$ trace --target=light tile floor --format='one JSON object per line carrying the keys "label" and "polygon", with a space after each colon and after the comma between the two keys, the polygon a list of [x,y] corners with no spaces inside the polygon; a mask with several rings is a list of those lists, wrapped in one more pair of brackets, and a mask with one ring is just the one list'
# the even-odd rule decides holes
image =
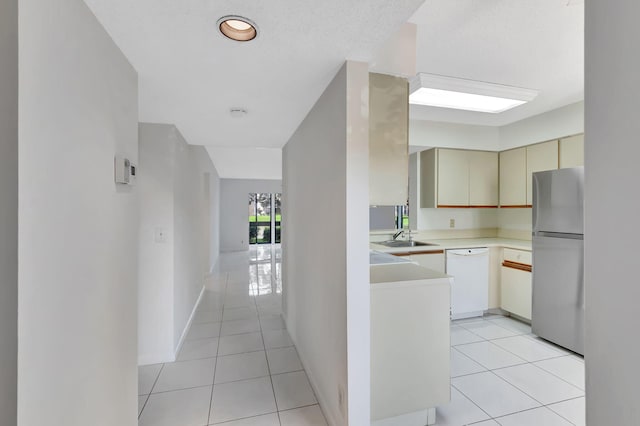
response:
{"label": "light tile floor", "polygon": [[[207,425],[240,426],[326,426],[326,422],[296,351],[281,317],[282,302],[281,261],[279,248],[260,246],[251,248],[250,253],[234,253],[221,255],[221,272],[207,280],[206,289],[180,353],[177,362],[139,367],[139,426],[203,426]],[[560,407],[568,412],[572,407]]]}
{"label": "light tile floor", "polygon": [[[177,362],[139,367],[139,425],[144,426],[288,426],[327,425],[281,317],[282,301],[280,250],[263,245],[244,253],[221,255],[221,272],[209,280]],[[452,322],[451,328],[451,403],[437,408],[437,426],[559,426],[585,426],[584,363],[582,358],[536,337],[528,325],[510,318],[495,315]]]}
{"label": "light tile floor", "polygon": [[530,326],[510,318],[496,315],[490,315],[485,317],[454,321],[451,326],[451,403],[437,408],[437,426],[461,426],[465,425],[484,426],[585,426],[584,363],[582,358],[559,347],[544,341],[531,333]]}

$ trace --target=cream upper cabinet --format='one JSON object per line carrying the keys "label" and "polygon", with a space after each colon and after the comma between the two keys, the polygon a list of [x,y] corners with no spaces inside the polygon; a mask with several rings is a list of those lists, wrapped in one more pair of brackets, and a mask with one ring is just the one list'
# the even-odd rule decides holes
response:
{"label": "cream upper cabinet", "polygon": [[469,206],[497,206],[499,197],[498,184],[498,153],[494,152],[480,151],[467,151],[469,160]]}
{"label": "cream upper cabinet", "polygon": [[469,160],[468,151],[444,149],[438,149],[438,183],[437,200],[438,206],[469,206]]}
{"label": "cream upper cabinet", "polygon": [[558,169],[558,140],[554,140],[538,144],[526,146],[526,173],[527,181],[526,185],[527,191],[527,205],[532,205],[532,174],[535,172]]}
{"label": "cream upper cabinet", "polygon": [[500,152],[499,159],[500,180],[499,184],[500,188],[500,206],[525,206],[527,203],[527,174],[527,152],[525,147]]}
{"label": "cream upper cabinet", "polygon": [[498,205],[498,153],[494,152],[476,151],[449,149],[432,149],[421,152],[421,185],[420,204],[422,208],[445,207],[485,207]]}
{"label": "cream upper cabinet", "polygon": [[408,150],[408,81],[404,78],[380,74],[370,73],[369,78],[369,177],[370,205],[403,205],[407,203],[408,195],[408,169],[409,165]]}
{"label": "cream upper cabinet", "polygon": [[584,166],[584,134],[582,134],[560,139],[559,146],[559,168],[569,168],[573,167]]}

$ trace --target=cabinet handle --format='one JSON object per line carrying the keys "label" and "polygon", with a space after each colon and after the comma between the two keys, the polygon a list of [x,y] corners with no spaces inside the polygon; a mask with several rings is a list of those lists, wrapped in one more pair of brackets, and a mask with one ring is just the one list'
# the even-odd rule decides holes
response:
{"label": "cabinet handle", "polygon": [[514,269],[528,272],[532,272],[532,266],[530,265],[512,261],[506,260],[504,260],[502,264],[503,267],[511,268]]}

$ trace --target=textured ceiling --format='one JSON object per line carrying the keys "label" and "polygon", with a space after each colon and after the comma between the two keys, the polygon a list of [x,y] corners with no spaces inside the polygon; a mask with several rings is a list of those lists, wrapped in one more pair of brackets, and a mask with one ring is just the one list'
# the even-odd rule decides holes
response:
{"label": "textured ceiling", "polygon": [[541,92],[533,102],[500,114],[479,113],[421,106],[411,106],[411,119],[422,119],[484,125],[501,126],[584,99],[584,3],[578,0],[427,0],[409,20],[418,26],[417,53],[417,71],[535,89]]}
{"label": "textured ceiling", "polygon": [[[483,125],[500,126],[584,99],[583,50],[584,4],[579,0],[428,0],[420,7],[423,0],[269,0],[85,0],[139,73],[140,121],[176,124],[189,143],[212,147],[209,152],[222,177],[256,177],[273,178],[280,166],[275,152],[255,148],[282,148],[346,58],[369,62],[379,46],[407,20],[418,25],[417,71],[538,89],[540,93],[533,102],[501,114],[487,114],[419,106],[411,106],[411,118]],[[255,21],[260,29],[257,40],[244,44],[227,40],[218,33],[215,21],[228,14],[244,15]],[[244,107],[249,113],[243,118],[232,118],[228,110],[233,107]],[[260,167],[251,159],[272,158]]]}
{"label": "textured ceiling", "polygon": [[[139,73],[140,107],[140,120],[146,122],[171,123],[176,125],[190,144],[235,147],[283,147],[346,58],[369,62],[378,46],[388,38],[414,13],[423,0],[244,0],[85,0],[94,13]],[[246,16],[259,26],[259,37],[250,43],[232,42],[218,33],[216,23],[219,18],[231,14]],[[228,110],[233,107],[244,107],[249,113],[243,118],[232,118]],[[237,167],[242,168],[241,156],[247,149],[238,151]]]}

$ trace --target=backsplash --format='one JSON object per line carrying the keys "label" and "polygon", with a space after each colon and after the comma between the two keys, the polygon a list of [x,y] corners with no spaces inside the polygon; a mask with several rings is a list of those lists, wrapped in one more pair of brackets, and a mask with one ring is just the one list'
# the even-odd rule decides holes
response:
{"label": "backsplash", "polygon": [[[454,238],[474,238],[497,237],[514,239],[531,240],[532,221],[531,216],[531,208],[499,209],[452,209],[443,208],[439,209],[421,209],[417,212],[418,224],[410,224],[412,230],[419,230],[412,235],[424,238],[441,239]],[[390,238],[393,233],[392,231],[371,232],[371,241],[382,241]],[[456,227],[451,228],[450,223],[453,218]]]}
{"label": "backsplash", "polygon": [[[498,209],[493,208],[487,209],[476,209],[462,208],[458,209],[452,208],[442,208],[438,209],[432,208],[418,210],[418,222],[417,227],[410,223],[412,229],[427,230],[466,229],[499,228],[498,213]],[[454,227],[450,226],[452,219],[454,222]]]}

